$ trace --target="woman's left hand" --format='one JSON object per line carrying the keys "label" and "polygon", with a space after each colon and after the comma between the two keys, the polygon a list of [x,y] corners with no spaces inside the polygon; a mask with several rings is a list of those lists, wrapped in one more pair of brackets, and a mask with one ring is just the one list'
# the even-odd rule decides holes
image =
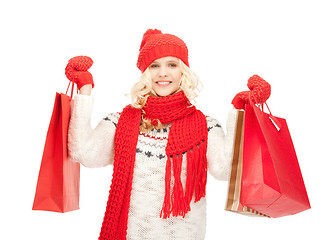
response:
{"label": "woman's left hand", "polygon": [[254,103],[261,104],[265,102],[270,96],[271,92],[271,85],[259,76],[258,75],[254,75],[248,79],[248,83],[247,85],[250,90],[251,91],[244,91],[240,92],[233,98],[232,103],[236,109],[245,109],[245,104],[250,104],[249,99],[251,96],[251,99]]}

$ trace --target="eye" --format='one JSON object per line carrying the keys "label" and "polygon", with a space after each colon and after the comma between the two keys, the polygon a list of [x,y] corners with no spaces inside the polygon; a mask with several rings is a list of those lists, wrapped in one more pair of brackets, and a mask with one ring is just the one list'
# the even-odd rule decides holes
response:
{"label": "eye", "polygon": [[169,66],[173,68],[177,67],[177,64],[173,63],[170,63]]}
{"label": "eye", "polygon": [[157,64],[152,64],[151,63],[150,68],[156,68],[160,66]]}

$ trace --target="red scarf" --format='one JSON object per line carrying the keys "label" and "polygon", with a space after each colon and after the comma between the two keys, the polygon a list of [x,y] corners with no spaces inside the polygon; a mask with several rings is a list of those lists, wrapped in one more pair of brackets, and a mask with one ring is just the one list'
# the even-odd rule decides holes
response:
{"label": "red scarf", "polygon": [[[151,120],[152,124],[157,124],[158,120],[163,124],[172,123],[167,142],[166,153],[167,157],[165,179],[165,196],[160,216],[165,219],[171,216],[184,216],[190,209],[190,203],[195,193],[195,203],[205,196],[205,190],[207,178],[207,161],[206,157],[208,129],[206,119],[202,112],[192,106],[182,90],[181,92],[165,97],[149,97],[143,110],[145,113],[144,117]],[[123,109],[118,122],[115,135],[115,150],[113,176],[106,210],[99,239],[102,240],[126,239],[127,226],[133,175],[134,165],[142,111],[129,105]],[[184,153],[187,153],[187,169],[186,186],[184,191],[181,181],[182,158]],[[171,192],[171,177],[172,167],[175,181],[172,193]]]}

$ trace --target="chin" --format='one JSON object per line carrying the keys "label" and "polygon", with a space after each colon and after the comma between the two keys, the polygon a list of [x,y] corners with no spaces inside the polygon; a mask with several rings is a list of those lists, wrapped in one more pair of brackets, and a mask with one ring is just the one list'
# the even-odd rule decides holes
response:
{"label": "chin", "polygon": [[156,92],[157,96],[160,97],[164,97],[169,95],[172,93],[166,93]]}
{"label": "chin", "polygon": [[164,97],[172,94],[175,92],[177,91],[173,89],[174,90],[169,90],[161,91],[153,89],[156,94],[160,97]]}

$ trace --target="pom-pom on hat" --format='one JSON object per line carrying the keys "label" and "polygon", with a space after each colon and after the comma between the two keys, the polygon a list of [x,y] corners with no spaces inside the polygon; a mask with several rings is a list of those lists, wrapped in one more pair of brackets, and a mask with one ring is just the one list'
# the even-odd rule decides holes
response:
{"label": "pom-pom on hat", "polygon": [[149,29],[144,33],[139,52],[140,50],[137,62],[137,66],[143,73],[149,65],[155,60],[164,57],[171,56],[176,57],[180,59],[189,67],[188,58],[188,49],[186,45],[183,40],[176,36],[171,34],[163,34],[160,30],[156,29]]}

